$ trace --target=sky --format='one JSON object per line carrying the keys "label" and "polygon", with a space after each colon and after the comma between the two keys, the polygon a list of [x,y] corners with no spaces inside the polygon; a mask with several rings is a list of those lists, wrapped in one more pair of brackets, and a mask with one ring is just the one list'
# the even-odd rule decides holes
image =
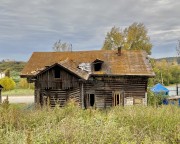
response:
{"label": "sky", "polygon": [[52,51],[53,44],[60,39],[63,42],[71,43],[73,51],[100,50],[102,47],[106,34],[110,31],[113,26],[119,27],[123,29],[135,22],[144,23],[148,31],[148,34],[153,45],[151,57],[156,58],[176,56],[176,48],[178,41],[180,38],[180,0],[28,0],[30,1],[22,0],[0,0],[0,60],[4,59],[8,59],[22,61],[27,61],[34,51]]}

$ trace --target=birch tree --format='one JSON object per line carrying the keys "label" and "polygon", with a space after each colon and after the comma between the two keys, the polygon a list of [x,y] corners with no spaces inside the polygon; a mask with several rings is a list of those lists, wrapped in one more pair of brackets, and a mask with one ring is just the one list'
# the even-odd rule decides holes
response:
{"label": "birch tree", "polygon": [[60,39],[59,41],[55,42],[53,46],[53,50],[57,52],[70,51],[72,51],[72,44],[64,42],[63,43]]}
{"label": "birch tree", "polygon": [[149,54],[151,54],[152,43],[150,42],[150,38],[147,34],[148,32],[146,28],[143,23],[133,23],[133,24],[123,30],[119,28],[114,26],[111,30],[111,31],[107,33],[102,49],[109,50],[117,49],[120,46],[124,47],[123,48],[123,49],[132,50],[144,50]]}

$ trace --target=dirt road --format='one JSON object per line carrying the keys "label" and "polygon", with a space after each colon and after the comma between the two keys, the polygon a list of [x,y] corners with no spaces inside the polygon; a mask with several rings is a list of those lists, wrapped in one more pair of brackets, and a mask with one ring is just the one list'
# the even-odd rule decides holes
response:
{"label": "dirt road", "polygon": [[[34,101],[34,96],[9,96],[8,99],[9,97],[9,102],[12,103],[33,103]],[[2,96],[2,102],[6,97],[7,96]]]}

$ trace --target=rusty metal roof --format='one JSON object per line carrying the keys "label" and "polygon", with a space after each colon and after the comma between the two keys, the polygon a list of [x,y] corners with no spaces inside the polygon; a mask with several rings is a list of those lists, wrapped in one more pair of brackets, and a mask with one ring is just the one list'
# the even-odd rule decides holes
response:
{"label": "rusty metal roof", "polygon": [[[34,76],[41,72],[41,71],[46,69],[48,67],[53,65],[57,63],[62,66],[74,73],[78,75],[87,79],[89,74],[102,75],[125,75],[146,76],[150,76],[148,77],[155,76],[148,59],[145,51],[134,50],[128,51],[130,50],[122,50],[122,54],[119,56],[117,55],[117,51],[113,50],[98,50],[96,51],[90,51],[58,52],[34,52],[29,60],[27,64],[22,71],[21,74],[22,77]],[[78,69],[78,65],[82,63],[91,63],[98,59],[102,61],[103,61],[102,69],[99,71],[95,71],[91,73],[88,73],[82,70]]]}

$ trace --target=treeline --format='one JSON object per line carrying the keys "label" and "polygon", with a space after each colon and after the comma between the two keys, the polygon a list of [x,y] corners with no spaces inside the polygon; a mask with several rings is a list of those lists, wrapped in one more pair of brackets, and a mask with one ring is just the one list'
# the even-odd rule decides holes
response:
{"label": "treeline", "polygon": [[155,60],[158,61],[166,60],[166,61],[171,63],[175,61],[179,64],[180,64],[180,57],[168,57],[164,58],[160,58]]}
{"label": "treeline", "polygon": [[8,69],[10,69],[12,71],[20,72],[23,68],[25,66],[26,62],[18,61],[7,61],[9,62],[4,61],[0,61],[0,72],[2,72]]}
{"label": "treeline", "polygon": [[156,75],[155,77],[150,79],[149,81],[149,85],[151,86],[155,84],[159,83],[163,84],[167,86],[171,84],[173,84],[180,83],[180,66],[176,60],[172,61],[167,61],[166,59],[158,60],[151,59],[151,64],[154,71]]}

